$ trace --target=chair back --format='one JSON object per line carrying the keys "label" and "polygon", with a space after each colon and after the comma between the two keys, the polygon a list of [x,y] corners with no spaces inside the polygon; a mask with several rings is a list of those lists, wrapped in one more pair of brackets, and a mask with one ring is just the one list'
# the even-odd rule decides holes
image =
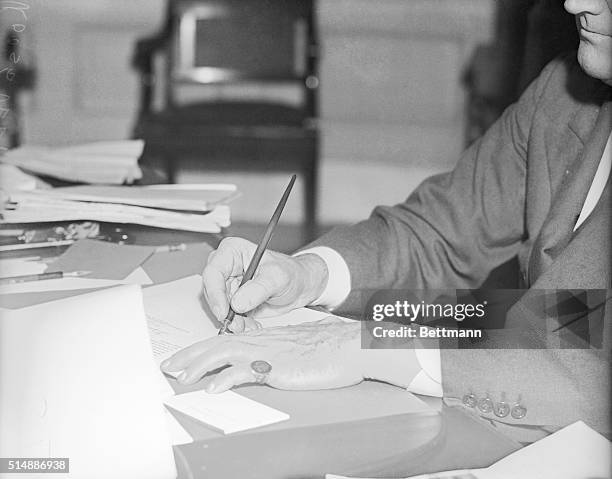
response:
{"label": "chair back", "polygon": [[170,0],[169,13],[171,17],[171,36],[167,74],[167,102],[172,105],[174,86],[182,84],[215,85],[234,85],[240,83],[291,83],[299,85],[305,92],[305,108],[310,112],[309,116],[315,116],[314,91],[318,87],[317,68],[317,41],[312,0]]}

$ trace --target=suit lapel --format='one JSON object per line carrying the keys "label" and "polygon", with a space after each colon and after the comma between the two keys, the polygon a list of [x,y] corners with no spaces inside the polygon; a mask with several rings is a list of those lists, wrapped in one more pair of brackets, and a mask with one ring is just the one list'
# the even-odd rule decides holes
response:
{"label": "suit lapel", "polygon": [[[544,272],[549,270],[553,264],[573,239],[572,231],[584,202],[603,152],[608,137],[612,128],[612,102],[606,102],[601,108],[582,153],[576,159],[568,169],[560,185],[554,195],[552,206],[532,249],[528,272],[528,282],[532,286]],[[580,124],[571,126],[576,133],[576,129],[581,130]]]}
{"label": "suit lapel", "polygon": [[537,279],[531,287],[535,289],[612,289],[611,266],[612,258],[611,254],[612,244],[610,232],[612,224],[612,178],[607,181],[606,187],[596,207],[591,214],[576,232],[568,235],[569,239],[548,268]]}

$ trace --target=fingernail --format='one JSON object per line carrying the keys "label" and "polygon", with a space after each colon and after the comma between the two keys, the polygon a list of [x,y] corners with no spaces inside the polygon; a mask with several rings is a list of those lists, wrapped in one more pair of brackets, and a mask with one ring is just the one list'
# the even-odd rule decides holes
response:
{"label": "fingernail", "polygon": [[166,359],[168,360],[164,360],[160,365],[161,369],[167,369],[171,362],[170,359]]}
{"label": "fingernail", "polygon": [[184,383],[187,377],[187,375],[185,371],[183,371],[177,376],[177,380],[182,383]]}
{"label": "fingernail", "polygon": [[205,389],[207,393],[212,393],[215,391],[216,387],[214,383],[215,382],[210,382],[205,388]]}
{"label": "fingernail", "polygon": [[222,312],[220,307],[218,306],[213,306],[212,310],[213,312],[213,313],[217,319],[222,319]]}

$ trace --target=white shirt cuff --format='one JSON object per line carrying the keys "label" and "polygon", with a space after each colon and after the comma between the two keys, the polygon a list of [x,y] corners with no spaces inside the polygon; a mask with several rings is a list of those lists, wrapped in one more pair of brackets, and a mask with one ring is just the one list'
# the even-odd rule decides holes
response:
{"label": "white shirt cuff", "polygon": [[439,349],[415,349],[415,353],[420,366],[421,370],[413,379],[407,389],[413,393],[425,395],[429,396],[442,397],[443,393],[441,381],[441,362]]}
{"label": "white shirt cuff", "polygon": [[323,292],[316,300],[311,303],[312,306],[321,306],[326,308],[332,310],[342,304],[349,295],[351,287],[351,281],[350,272],[347,264],[340,254],[332,248],[326,247],[314,247],[294,254],[293,256],[297,256],[307,254],[314,254],[320,257],[326,264],[328,271],[328,282]]}

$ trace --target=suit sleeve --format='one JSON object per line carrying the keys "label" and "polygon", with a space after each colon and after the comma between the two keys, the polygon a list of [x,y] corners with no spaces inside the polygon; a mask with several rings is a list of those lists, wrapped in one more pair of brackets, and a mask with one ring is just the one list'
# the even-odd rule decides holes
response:
{"label": "suit sleeve", "polygon": [[353,226],[337,228],[309,246],[327,246],[337,251],[345,260],[349,268],[351,279],[351,294],[336,311],[358,313],[361,291],[401,288],[423,289],[476,288],[484,281],[491,270],[516,255],[524,234],[524,212],[527,145],[531,123],[538,101],[555,66],[551,64],[528,89],[516,105],[511,106],[486,134],[462,155],[453,171],[427,179],[401,204],[392,207],[382,206],[375,209],[369,219]]}

